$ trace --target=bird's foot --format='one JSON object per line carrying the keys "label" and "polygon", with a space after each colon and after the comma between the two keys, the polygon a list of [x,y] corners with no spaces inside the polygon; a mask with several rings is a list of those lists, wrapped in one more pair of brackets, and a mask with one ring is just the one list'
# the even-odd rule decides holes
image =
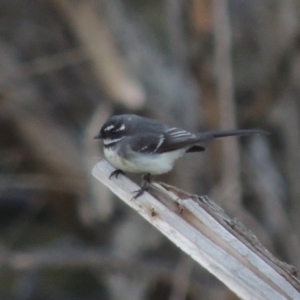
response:
{"label": "bird's foot", "polygon": [[137,193],[136,194],[132,199],[136,199],[140,197],[146,190],[147,192],[149,187],[148,186],[150,182],[151,184],[151,176],[148,172],[148,174],[142,176],[143,183],[141,187],[142,188],[136,191],[131,192],[133,193]]}
{"label": "bird's foot", "polygon": [[125,175],[125,172],[119,169],[114,170],[110,175],[109,178],[110,180],[114,175],[117,179],[120,174]]}
{"label": "bird's foot", "polygon": [[146,186],[142,186],[141,189],[134,191],[131,193],[136,193],[136,195],[132,197],[132,201],[134,199],[140,198],[139,197],[144,194],[144,191],[145,193],[148,189],[148,187]]}

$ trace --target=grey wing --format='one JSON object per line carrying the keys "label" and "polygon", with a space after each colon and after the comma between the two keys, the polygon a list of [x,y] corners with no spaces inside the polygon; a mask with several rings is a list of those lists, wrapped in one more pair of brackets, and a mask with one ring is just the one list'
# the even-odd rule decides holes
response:
{"label": "grey wing", "polygon": [[[167,152],[185,148],[189,149],[197,143],[198,139],[197,135],[194,134],[184,130],[177,128],[173,127],[175,128],[168,128],[164,133],[164,141],[161,145],[157,151],[157,152],[161,153],[162,152]],[[206,149],[199,146],[197,151],[200,151],[200,148],[202,148],[202,151]],[[186,150],[190,152],[196,151],[195,147],[192,151]]]}
{"label": "grey wing", "polygon": [[197,142],[198,139],[196,135],[184,130],[176,128],[166,128],[163,133],[159,134],[153,134],[145,136],[138,136],[132,137],[130,143],[132,150],[142,153],[163,153],[173,151],[180,149],[186,148],[188,152],[205,151],[205,148],[198,146],[194,146]]}
{"label": "grey wing", "polygon": [[164,140],[164,139],[162,135],[150,134],[147,135],[137,135],[130,138],[130,147],[134,152],[145,153],[158,153],[157,151],[160,147]]}

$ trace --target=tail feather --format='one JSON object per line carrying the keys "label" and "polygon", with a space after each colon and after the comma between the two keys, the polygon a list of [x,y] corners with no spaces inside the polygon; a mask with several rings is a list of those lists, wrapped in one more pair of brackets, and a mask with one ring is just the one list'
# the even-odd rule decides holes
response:
{"label": "tail feather", "polygon": [[266,134],[270,134],[266,131],[257,129],[241,129],[239,130],[235,130],[217,131],[205,132],[199,133],[199,141],[206,141],[211,140],[217,138],[227,137],[232,136],[244,136],[257,134],[261,134],[265,135]]}

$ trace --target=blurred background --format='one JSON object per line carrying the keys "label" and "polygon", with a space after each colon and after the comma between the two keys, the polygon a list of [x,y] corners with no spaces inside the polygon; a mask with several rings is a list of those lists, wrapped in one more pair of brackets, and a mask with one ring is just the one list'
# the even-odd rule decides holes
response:
{"label": "blurred background", "polygon": [[187,155],[177,165],[175,170],[159,179],[192,193],[209,196],[227,211],[229,215],[237,218],[256,234],[266,248],[277,257],[300,268],[300,51],[300,2],[296,0],[151,0],[0,0],[0,299],[34,300],[47,299],[160,300],[237,299],[225,286],[184,254],[91,176],[92,166],[103,157],[100,142],[93,139],[108,116],[117,113],[134,113],[158,119],[172,125],[194,131],[241,128],[259,128],[271,132],[269,136],[230,138],[210,144],[206,152]]}

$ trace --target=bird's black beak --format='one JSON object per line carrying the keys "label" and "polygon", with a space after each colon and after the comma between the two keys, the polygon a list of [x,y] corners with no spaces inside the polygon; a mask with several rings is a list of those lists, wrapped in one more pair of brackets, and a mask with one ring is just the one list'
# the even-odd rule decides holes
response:
{"label": "bird's black beak", "polygon": [[102,137],[102,135],[100,131],[99,134],[98,134],[93,138],[96,139],[101,139]]}

